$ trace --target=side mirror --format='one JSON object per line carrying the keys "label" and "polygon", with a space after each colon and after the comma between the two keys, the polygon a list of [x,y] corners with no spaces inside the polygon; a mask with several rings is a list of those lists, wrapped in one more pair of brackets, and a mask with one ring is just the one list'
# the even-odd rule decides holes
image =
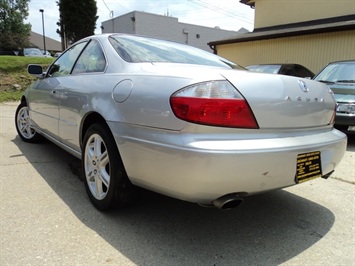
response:
{"label": "side mirror", "polygon": [[43,77],[43,70],[42,66],[38,65],[31,64],[29,65],[28,66],[28,73],[36,77],[41,78]]}

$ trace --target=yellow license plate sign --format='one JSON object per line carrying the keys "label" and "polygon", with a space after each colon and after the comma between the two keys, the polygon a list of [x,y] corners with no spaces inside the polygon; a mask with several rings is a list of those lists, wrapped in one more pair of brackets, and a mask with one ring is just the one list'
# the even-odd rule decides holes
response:
{"label": "yellow license plate sign", "polygon": [[301,183],[322,176],[321,167],[321,154],[318,150],[314,152],[305,153],[297,155],[297,164],[296,181],[297,183]]}

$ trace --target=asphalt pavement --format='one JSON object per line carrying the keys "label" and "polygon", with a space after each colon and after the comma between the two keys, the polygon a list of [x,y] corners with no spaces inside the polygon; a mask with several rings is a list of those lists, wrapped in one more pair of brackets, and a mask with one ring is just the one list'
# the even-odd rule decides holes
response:
{"label": "asphalt pavement", "polygon": [[350,135],[346,155],[332,176],[326,180],[320,178],[289,188],[247,197],[240,206],[230,211],[223,211],[213,208],[206,208],[146,191],[142,192],[138,204],[128,209],[121,209],[106,213],[99,212],[91,204],[86,194],[83,182],[78,179],[80,161],[49,142],[38,144],[30,144],[22,142],[16,133],[14,125],[14,115],[17,103],[2,103],[0,107],[0,168],[1,172],[0,197],[0,265],[191,265],[350,265],[355,265],[355,135]]}

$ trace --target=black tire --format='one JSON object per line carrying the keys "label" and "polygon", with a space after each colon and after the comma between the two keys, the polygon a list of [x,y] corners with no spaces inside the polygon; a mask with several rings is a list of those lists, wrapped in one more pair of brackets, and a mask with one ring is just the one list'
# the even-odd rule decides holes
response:
{"label": "black tire", "polygon": [[108,127],[102,124],[95,124],[89,127],[84,137],[82,155],[82,165],[84,176],[84,182],[87,193],[91,201],[96,208],[101,211],[105,211],[122,206],[130,205],[136,199],[136,189],[129,180],[125,170],[117,147],[113,137]]}
{"label": "black tire", "polygon": [[31,143],[37,143],[42,140],[42,136],[36,132],[34,128],[32,127],[32,123],[29,116],[29,112],[27,104],[24,100],[23,102],[21,102],[17,108],[15,115],[15,124],[17,132],[19,136],[23,141]]}

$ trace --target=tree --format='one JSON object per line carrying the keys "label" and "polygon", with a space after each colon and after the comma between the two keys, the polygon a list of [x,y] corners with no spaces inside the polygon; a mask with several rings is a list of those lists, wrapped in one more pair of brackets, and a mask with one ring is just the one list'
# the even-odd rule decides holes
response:
{"label": "tree", "polygon": [[72,43],[81,39],[88,36],[93,35],[96,27],[96,22],[98,18],[97,11],[96,0],[58,0],[57,5],[58,3],[60,14],[60,18],[57,24],[61,29],[57,29],[57,33],[63,38],[61,39],[67,40]]}
{"label": "tree", "polygon": [[24,21],[28,15],[28,4],[29,0],[0,0],[0,50],[8,51],[11,50],[16,50],[25,47],[29,45],[29,39],[31,28],[31,24],[25,24]]}

